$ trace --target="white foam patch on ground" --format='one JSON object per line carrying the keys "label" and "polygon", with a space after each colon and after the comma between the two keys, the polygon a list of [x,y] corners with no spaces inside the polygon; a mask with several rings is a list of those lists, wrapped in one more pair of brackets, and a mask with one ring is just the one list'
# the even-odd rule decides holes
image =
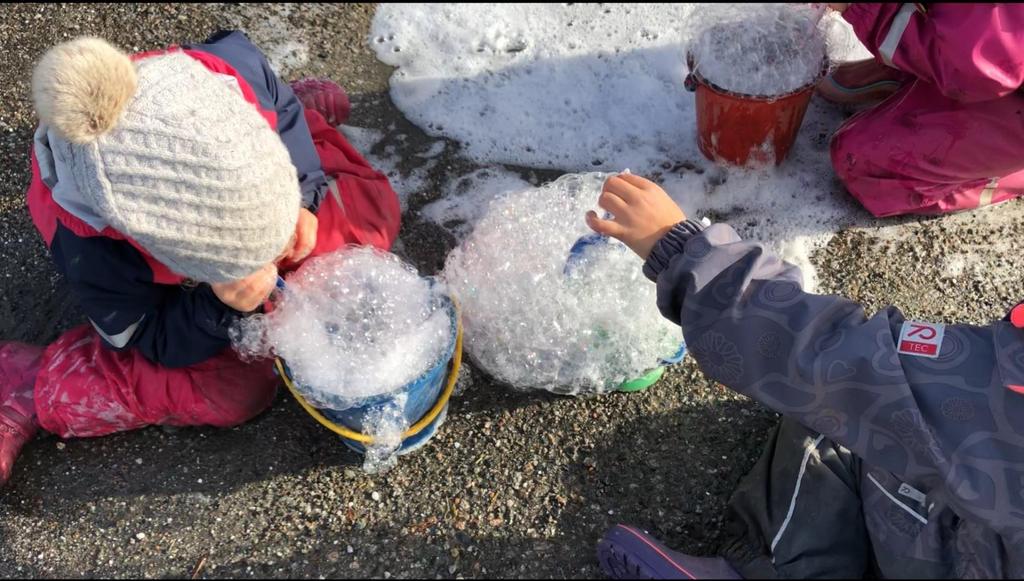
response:
{"label": "white foam patch on ground", "polygon": [[[625,169],[658,179],[692,216],[708,214],[727,220],[745,235],[767,242],[784,256],[805,268],[810,288],[816,279],[808,257],[840,229],[867,220],[835,182],[828,156],[828,139],[844,118],[835,108],[814,101],[790,157],[781,167],[755,171],[721,169],[706,161],[697,149],[693,95],[683,88],[687,22],[694,5],[559,4],[555,5],[430,5],[386,4],[377,9],[369,42],[382,62],[398,67],[391,79],[391,98],[405,115],[431,135],[441,135],[460,141],[464,155],[483,165],[499,163],[576,172]],[[482,180],[470,196],[455,193],[425,209],[425,217],[441,222],[451,217],[472,221],[479,209],[470,205],[491,198],[506,185],[500,180]],[[828,14],[824,25],[829,31],[829,55],[837,61],[861,57],[864,51],[849,27],[834,14]]]}
{"label": "white foam patch on ground", "polygon": [[943,258],[943,274],[950,277],[956,277],[965,273],[970,266],[967,255],[960,254]]}
{"label": "white foam patch on ground", "polygon": [[839,63],[873,58],[872,53],[861,43],[853,29],[837,12],[827,11],[822,20],[822,24],[826,29],[827,54],[833,62]]}
{"label": "white foam patch on ground", "polygon": [[[642,171],[663,162],[695,158],[693,97],[683,89],[686,24],[694,5],[548,4],[447,4],[443,5],[383,4],[373,20],[370,43],[380,60],[397,68],[391,80],[391,96],[396,105],[412,121],[432,135],[443,135],[463,142],[468,156],[481,163],[496,162],[573,171],[614,170],[627,166]],[[833,33],[844,41],[833,43],[838,51],[851,51],[848,32],[839,25]]]}
{"label": "white foam patch on ground", "polygon": [[245,6],[244,9],[250,11],[248,17],[251,21],[250,25],[241,27],[254,43],[261,48],[276,74],[288,82],[298,69],[309,63],[309,46],[302,40],[303,32],[290,24],[288,19],[297,5],[282,4],[278,5],[267,5]]}
{"label": "white foam patch on ground", "polygon": [[420,155],[416,155],[410,169],[403,171],[400,167],[401,155],[394,144],[386,146],[380,153],[373,153],[375,146],[384,139],[384,132],[376,129],[351,126],[340,126],[339,128],[353,146],[373,167],[387,176],[398,197],[403,213],[407,208],[409,199],[412,195],[425,191],[430,184],[429,175],[438,162],[439,158],[447,146],[443,139],[433,143],[427,151]]}
{"label": "white foam patch on ground", "polygon": [[422,217],[444,227],[458,239],[462,240],[487,213],[492,202],[507,193],[521,191],[532,186],[516,174],[498,167],[489,167],[474,171],[457,179],[449,185],[444,196],[421,209],[420,213]]}
{"label": "white foam patch on ground", "polygon": [[692,7],[667,5],[656,9],[624,6],[488,4],[403,5],[386,4],[377,9],[371,33],[371,46],[383,62],[398,67],[391,80],[391,98],[409,119],[433,135],[442,135],[460,140],[473,160],[569,170],[615,169],[620,164],[638,167],[655,159],[684,157],[689,144],[678,137],[678,129],[691,124],[692,99],[683,93],[678,27]]}
{"label": "white foam patch on ground", "polygon": [[300,41],[289,40],[273,47],[273,49],[267,51],[266,56],[272,67],[280,75],[288,75],[292,72],[305,65],[309,61],[308,46]]}

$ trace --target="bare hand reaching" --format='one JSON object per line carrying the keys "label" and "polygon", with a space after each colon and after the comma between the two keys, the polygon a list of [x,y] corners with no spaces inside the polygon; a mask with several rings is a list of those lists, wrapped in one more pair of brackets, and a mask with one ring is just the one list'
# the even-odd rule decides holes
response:
{"label": "bare hand reaching", "polygon": [[300,209],[292,244],[281,258],[291,263],[296,264],[307,258],[316,245],[318,230],[318,217],[307,209]]}
{"label": "bare hand reaching", "polygon": [[588,225],[595,231],[621,240],[642,258],[646,260],[658,240],[676,224],[687,219],[685,214],[660,186],[642,177],[630,174],[621,174],[607,179],[598,202],[598,206],[614,215],[610,220],[600,219],[594,211],[588,212],[586,218]]}

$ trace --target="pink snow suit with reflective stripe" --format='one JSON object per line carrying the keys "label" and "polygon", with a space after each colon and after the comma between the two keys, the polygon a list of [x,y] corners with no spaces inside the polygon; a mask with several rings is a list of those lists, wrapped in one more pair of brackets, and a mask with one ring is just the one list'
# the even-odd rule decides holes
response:
{"label": "pink snow suit with reflective stripe", "polygon": [[1024,40],[1024,5],[1002,4],[929,4],[926,9],[917,4],[854,3],[842,14],[878,61],[907,73],[910,79],[894,94],[874,108],[859,113],[842,126],[832,140],[831,153],[835,170],[853,196],[877,217],[904,214],[934,214],[965,210],[1008,200],[1024,194]]}

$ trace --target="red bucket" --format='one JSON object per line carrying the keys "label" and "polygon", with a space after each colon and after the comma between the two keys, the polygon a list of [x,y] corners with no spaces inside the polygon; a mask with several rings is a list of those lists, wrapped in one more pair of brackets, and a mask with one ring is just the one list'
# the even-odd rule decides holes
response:
{"label": "red bucket", "polygon": [[788,94],[772,97],[746,95],[729,92],[709,83],[693,70],[692,60],[688,59],[691,71],[686,80],[686,88],[696,93],[696,111],[699,149],[711,161],[741,166],[751,165],[782,164],[794,143],[815,87],[816,81]]}

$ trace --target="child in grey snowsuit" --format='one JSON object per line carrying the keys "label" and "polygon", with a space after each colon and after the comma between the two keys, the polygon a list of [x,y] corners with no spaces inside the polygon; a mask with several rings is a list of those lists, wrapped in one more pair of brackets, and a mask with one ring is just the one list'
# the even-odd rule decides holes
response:
{"label": "child in grey snowsuit", "polygon": [[689,220],[659,186],[638,176],[622,175],[608,179],[598,204],[614,216],[605,221],[592,212],[586,219],[594,230],[620,239],[646,260],[643,272],[657,284],[658,305],[664,316],[681,325],[690,352],[707,376],[785,415],[759,462],[731,498],[723,558],[696,558],[669,550],[641,531],[622,524],[610,530],[597,551],[607,573],[616,578],[791,577],[917,577],[1003,578],[1024,576],[1024,393],[1024,329],[1024,307],[986,327],[912,322],[892,306],[868,318],[860,305],[841,297],[810,294],[802,290],[800,270],[768,253],[761,245],[743,240],[725,223],[706,227]]}

